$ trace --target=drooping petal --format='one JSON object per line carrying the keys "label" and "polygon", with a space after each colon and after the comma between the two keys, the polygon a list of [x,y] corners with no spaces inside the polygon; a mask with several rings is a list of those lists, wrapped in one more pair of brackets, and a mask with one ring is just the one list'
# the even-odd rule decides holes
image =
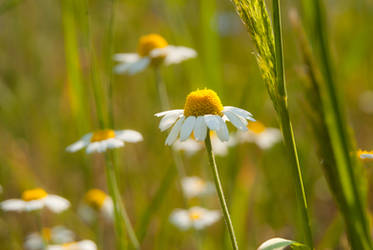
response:
{"label": "drooping petal", "polygon": [[172,129],[166,140],[165,144],[170,146],[171,145],[174,143],[177,138],[178,135],[185,118],[183,115],[176,123]]}
{"label": "drooping petal", "polygon": [[195,124],[194,131],[194,135],[196,139],[196,140],[201,141],[205,140],[207,133],[207,125],[206,125],[204,116],[198,116]]}
{"label": "drooping petal", "polygon": [[140,57],[137,53],[118,53],[113,56],[113,60],[120,62],[127,63],[132,63],[137,61],[141,58]]}
{"label": "drooping petal", "polygon": [[247,121],[242,117],[231,111],[225,110],[227,111],[223,111],[225,115],[226,115],[231,123],[237,128],[243,131],[247,131],[248,130],[247,125]]}
{"label": "drooping petal", "polygon": [[69,208],[70,206],[70,202],[64,198],[56,195],[53,195],[49,194],[45,199],[44,197],[45,202],[45,206],[53,212],[58,213],[59,213]]}
{"label": "drooping petal", "polygon": [[252,114],[250,112],[246,111],[246,110],[231,106],[225,106],[223,112],[226,111],[230,111],[234,113],[239,116],[241,116],[246,119],[253,121],[255,121],[255,119],[254,119]]}
{"label": "drooping petal", "polygon": [[160,112],[155,114],[156,117],[161,117],[166,115],[170,115],[174,113],[177,113],[178,115],[182,115],[184,111],[185,110],[179,109],[174,109],[176,110],[171,110]]}
{"label": "drooping petal", "polygon": [[[191,58],[195,58],[197,56],[197,52],[194,50],[193,49],[181,46],[174,46],[170,45],[165,48],[166,52],[166,57],[164,63],[166,64],[164,65],[177,64],[183,61]],[[158,51],[154,50],[154,53],[157,53],[157,52]],[[158,53],[162,53],[163,52],[158,52]]]}
{"label": "drooping petal", "polygon": [[294,241],[289,240],[281,238],[273,238],[269,240],[268,240],[260,245],[258,249],[259,250],[280,250],[284,249],[289,246],[295,243]]}
{"label": "drooping petal", "polygon": [[131,75],[135,74],[143,70],[149,65],[151,61],[150,58],[146,57],[141,57],[143,58],[140,58],[136,61],[128,63],[121,63],[115,66],[114,68],[114,72],[118,74],[125,73]]}
{"label": "drooping petal", "polygon": [[172,112],[168,113],[162,118],[160,122],[159,127],[161,131],[164,131],[171,127],[174,124],[181,114],[179,111],[177,112]]}
{"label": "drooping petal", "polygon": [[66,148],[66,151],[71,152],[75,152],[80,150],[89,144],[90,140],[92,136],[92,133],[87,133],[89,134],[84,135],[80,140],[72,144]]}
{"label": "drooping petal", "polygon": [[126,130],[121,130],[115,131],[116,138],[122,140],[126,142],[130,142],[133,143],[139,142],[143,140],[143,138],[142,134],[134,130],[129,130],[130,129]]}
{"label": "drooping petal", "polygon": [[220,127],[216,132],[219,139],[223,142],[225,142],[229,140],[229,134],[228,129],[226,123],[222,120],[224,119],[220,119],[220,123],[221,123]]}
{"label": "drooping petal", "polygon": [[27,201],[25,203],[25,211],[34,211],[39,210],[45,207],[45,198],[43,198],[43,199]]}
{"label": "drooping petal", "polygon": [[104,141],[104,142],[106,145],[106,147],[104,151],[106,151],[106,148],[112,149],[117,148],[123,147],[124,146],[124,142],[121,140],[116,138],[112,138],[110,139]]}
{"label": "drooping petal", "polygon": [[185,141],[191,134],[194,128],[196,120],[196,117],[194,116],[191,116],[187,117],[181,128],[180,133],[180,139],[181,141]]}
{"label": "drooping petal", "polygon": [[89,154],[97,152],[101,152],[99,150],[100,146],[100,142],[92,142],[94,143],[89,143],[86,149],[86,153]]}
{"label": "drooping petal", "polygon": [[204,115],[204,119],[208,128],[211,130],[215,130],[216,131],[220,129],[221,124],[220,120],[222,119],[220,116],[216,115]]}
{"label": "drooping petal", "polygon": [[0,203],[0,208],[5,211],[11,211],[20,212],[25,210],[25,201],[18,199],[8,199],[10,200],[6,200]]}

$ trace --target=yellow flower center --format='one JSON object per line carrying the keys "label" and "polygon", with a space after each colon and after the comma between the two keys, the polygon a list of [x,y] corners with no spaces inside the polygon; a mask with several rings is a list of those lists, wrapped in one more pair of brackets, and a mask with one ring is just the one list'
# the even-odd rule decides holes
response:
{"label": "yellow flower center", "polygon": [[164,48],[164,47],[168,46],[168,44],[166,40],[161,36],[157,34],[150,34],[148,35],[143,36],[139,39],[138,48],[138,54],[143,57],[146,56],[148,56],[152,50],[160,48]]}
{"label": "yellow flower center", "polygon": [[110,129],[105,129],[107,130],[101,130],[94,132],[91,138],[91,142],[96,142],[106,140],[111,138],[115,138],[115,131]]}
{"label": "yellow flower center", "polygon": [[41,235],[45,241],[46,240],[48,242],[50,241],[52,236],[52,232],[51,228],[45,227],[43,229],[42,227],[41,234]]}
{"label": "yellow flower center", "polygon": [[[74,242],[63,243],[62,246],[62,248],[67,249],[68,249],[73,245],[77,243],[77,242],[74,241]],[[74,248],[75,250],[75,247]]]}
{"label": "yellow flower center", "polygon": [[359,149],[357,153],[358,157],[363,160],[372,161],[373,159],[365,157],[365,159],[363,155],[373,155],[373,151],[361,150]]}
{"label": "yellow flower center", "polygon": [[97,189],[91,189],[86,193],[85,198],[84,197],[86,203],[96,209],[100,209],[102,206],[104,202],[107,197],[107,194],[101,190]]}
{"label": "yellow flower center", "polygon": [[29,201],[38,200],[43,198],[47,196],[48,195],[46,191],[44,189],[38,188],[33,189],[27,190],[22,193],[22,199],[25,201]]}
{"label": "yellow flower center", "polygon": [[201,116],[209,114],[214,115],[222,115],[223,106],[218,96],[215,91],[208,89],[201,90],[197,90],[192,92],[187,96],[184,108],[184,116],[188,117],[189,116]]}
{"label": "yellow flower center", "polygon": [[257,122],[252,122],[248,123],[247,127],[249,127],[247,128],[253,132],[253,133],[258,134],[262,133],[266,129],[264,125],[260,122],[256,121]]}
{"label": "yellow flower center", "polygon": [[189,218],[193,221],[195,221],[201,218],[201,213],[196,211],[191,211],[193,212],[189,212]]}

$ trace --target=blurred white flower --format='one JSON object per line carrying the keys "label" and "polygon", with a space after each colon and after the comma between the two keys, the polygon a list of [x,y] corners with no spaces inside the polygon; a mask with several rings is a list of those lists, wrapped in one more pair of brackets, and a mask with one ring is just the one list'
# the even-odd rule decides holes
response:
{"label": "blurred white flower", "polygon": [[177,140],[173,145],[173,149],[176,151],[181,151],[185,152],[186,155],[191,156],[203,148],[203,144],[202,144],[199,142],[195,141],[195,140],[190,138],[184,141]]}
{"label": "blurred white flower", "polygon": [[62,226],[55,226],[57,227],[49,228],[43,228],[41,233],[37,232],[32,233],[26,237],[26,239],[24,244],[24,248],[27,250],[40,250],[45,249],[45,242],[48,244],[61,244],[73,241],[75,236],[73,232],[69,230]]}
{"label": "blurred white flower", "polygon": [[244,132],[240,131],[236,133],[236,140],[241,143],[246,142],[252,142],[256,144],[262,149],[266,149],[270,148],[275,144],[281,141],[282,136],[280,130],[276,128],[268,128],[266,127],[261,123],[257,121],[248,124],[248,131]]}
{"label": "blurred white flower", "polygon": [[97,246],[96,245],[93,241],[89,240],[81,240],[83,241],[65,243],[63,244],[49,245],[47,248],[47,250],[97,250]]}
{"label": "blurred white flower", "polygon": [[173,126],[166,140],[165,144],[170,146],[176,141],[180,132],[180,141],[184,141],[188,139],[193,131],[194,138],[198,141],[204,141],[207,135],[208,128],[209,129],[216,132],[219,139],[224,142],[229,140],[229,134],[226,121],[229,121],[238,129],[245,131],[247,130],[247,120],[255,121],[250,112],[239,108],[228,106],[223,107],[217,93],[209,89],[204,89],[191,92],[187,97],[184,109],[165,111],[154,115],[158,117],[163,117],[160,122],[159,129],[163,131]]}
{"label": "blurred white flower", "polygon": [[38,188],[34,188],[36,189],[32,189],[24,191],[22,195],[22,199],[11,199],[4,201],[0,203],[0,208],[5,211],[14,211],[18,212],[27,211],[32,211],[39,210],[45,207],[55,213],[59,213],[65,210],[70,207],[70,202],[64,198],[56,195],[48,194],[44,189]]}
{"label": "blurred white flower", "polygon": [[105,130],[101,130],[91,133],[84,135],[80,140],[69,146],[65,149],[69,152],[75,152],[82,149],[82,148],[86,147],[86,153],[88,154],[96,152],[100,153],[104,152],[108,149],[123,147],[125,144],[125,142],[135,143],[143,140],[142,135],[138,132],[134,130],[115,130],[107,129]]}
{"label": "blurred white flower", "polygon": [[111,197],[106,194],[106,193],[99,189],[90,189],[85,195],[84,199],[84,203],[79,207],[79,211],[78,211],[80,215],[84,220],[88,222],[92,222],[97,216],[97,213],[101,213],[106,219],[111,220],[113,217],[114,206]]}
{"label": "blurred white flower", "polygon": [[187,198],[191,198],[206,195],[214,192],[214,187],[213,183],[209,182],[205,182],[202,178],[196,176],[192,176],[190,177],[185,177],[181,180],[182,188],[184,193]]}
{"label": "blurred white flower", "polygon": [[365,160],[373,160],[373,151],[359,150],[358,150],[357,154],[360,159]]}
{"label": "blurred white flower", "polygon": [[218,210],[208,210],[204,208],[198,207],[193,207],[187,210],[182,209],[178,209],[174,210],[170,216],[170,222],[182,230],[186,230],[192,228],[199,230],[204,229],[204,228],[213,224],[220,219],[221,215]]}
{"label": "blurred white flower", "polygon": [[196,51],[190,48],[180,46],[176,46],[168,45],[167,41],[161,36],[157,34],[151,34],[142,36],[139,40],[137,53],[122,53],[114,55],[114,59],[120,63],[113,69],[117,74],[124,73],[131,75],[135,74],[143,70],[150,65],[157,66],[161,64],[169,65],[172,64],[177,64],[185,60],[196,57],[197,55]]}

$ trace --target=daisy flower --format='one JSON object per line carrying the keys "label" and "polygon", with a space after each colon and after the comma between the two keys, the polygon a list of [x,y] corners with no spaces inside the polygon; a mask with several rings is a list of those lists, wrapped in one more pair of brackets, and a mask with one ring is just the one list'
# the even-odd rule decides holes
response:
{"label": "daisy flower", "polygon": [[86,154],[96,153],[94,152],[100,153],[104,152],[108,149],[123,147],[125,144],[125,142],[135,143],[143,140],[142,135],[138,132],[134,130],[118,130],[107,129],[103,130],[99,130],[92,133],[89,133],[83,136],[80,140],[69,146],[65,149],[69,152],[75,152],[80,150],[86,146]]}
{"label": "daisy flower", "polygon": [[72,242],[56,245],[49,245],[47,248],[47,250],[97,250],[97,246],[96,245],[93,241],[89,240],[84,240],[76,242]]}
{"label": "daisy flower", "polygon": [[365,160],[373,160],[373,151],[359,150],[358,150],[357,154],[360,159]]}
{"label": "daisy flower", "polygon": [[214,183],[209,182],[205,182],[202,178],[196,176],[192,176],[190,177],[185,177],[181,180],[182,188],[182,189],[184,193],[187,198],[191,198],[209,194],[215,191],[213,184]]}
{"label": "daisy flower", "polygon": [[280,130],[276,128],[265,127],[261,122],[256,121],[256,122],[249,123],[247,126],[248,127],[248,131],[244,132],[237,132],[236,137],[237,141],[241,142],[252,142],[262,149],[266,149],[270,148],[275,144],[281,141],[282,136]]}
{"label": "daisy flower", "polygon": [[196,57],[197,55],[196,51],[190,48],[178,46],[169,45],[167,41],[161,36],[157,34],[151,34],[140,37],[138,44],[137,53],[122,53],[114,55],[114,59],[120,63],[113,69],[117,73],[125,73],[131,75],[135,74],[143,70],[149,66],[158,66],[162,64],[167,65],[173,64],[177,64],[185,60]]}
{"label": "daisy flower", "polygon": [[229,121],[237,128],[244,131],[248,131],[247,124],[248,124],[247,120],[255,121],[251,113],[242,109],[230,106],[223,107],[219,97],[213,90],[207,89],[193,91],[187,96],[184,109],[171,110],[155,114],[158,117],[163,117],[160,122],[159,129],[163,131],[173,126],[165,142],[166,145],[172,145],[176,140],[180,133],[180,141],[186,141],[193,132],[194,138],[198,141],[204,141],[206,137],[208,129],[216,132],[219,139],[224,142],[229,140],[229,134],[226,121]]}
{"label": "daisy flower", "polygon": [[65,210],[70,207],[70,202],[64,198],[56,195],[48,194],[44,189],[38,188],[27,190],[22,193],[22,199],[11,199],[4,201],[0,203],[0,208],[5,211],[14,211],[18,212],[27,211],[33,211],[42,209],[45,207],[55,213],[59,213]]}
{"label": "daisy flower", "polygon": [[87,221],[92,221],[96,217],[97,213],[101,213],[104,217],[108,219],[112,219],[113,218],[113,214],[114,208],[112,198],[106,194],[106,193],[99,189],[90,189],[85,195],[84,200],[84,204],[80,207],[79,212],[80,215]]}
{"label": "daisy flower", "polygon": [[37,232],[31,233],[31,234],[27,236],[25,241],[24,246],[26,250],[40,250],[45,249],[45,242],[48,244],[52,243],[53,244],[61,244],[73,241],[75,236],[73,232],[69,230],[62,226],[55,226],[57,227],[49,228],[43,228],[41,232],[42,233]]}
{"label": "daisy flower", "polygon": [[221,215],[218,210],[210,210],[196,206],[191,208],[187,210],[183,209],[175,209],[170,216],[170,222],[182,230],[186,230],[192,228],[199,230],[204,229],[204,228],[213,224],[220,219]]}

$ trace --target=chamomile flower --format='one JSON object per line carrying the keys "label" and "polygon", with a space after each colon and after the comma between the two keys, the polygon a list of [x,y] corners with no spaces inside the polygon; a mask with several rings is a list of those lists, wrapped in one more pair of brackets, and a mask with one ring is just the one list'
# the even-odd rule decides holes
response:
{"label": "chamomile flower", "polygon": [[266,127],[260,122],[256,121],[248,124],[248,131],[244,132],[237,132],[236,137],[237,141],[241,142],[252,142],[256,144],[262,149],[267,149],[271,147],[275,144],[281,141],[282,136],[280,130],[276,128],[272,128]]}
{"label": "chamomile flower", "polygon": [[200,207],[195,206],[187,210],[181,209],[175,209],[170,216],[170,222],[182,230],[186,230],[192,228],[199,230],[204,229],[204,228],[213,224],[220,219],[221,215],[218,210],[210,210]]}
{"label": "chamomile flower", "polygon": [[360,159],[365,160],[373,160],[373,151],[359,150],[358,150],[357,154]]}
{"label": "chamomile flower", "polygon": [[27,236],[24,244],[24,248],[27,250],[40,250],[45,249],[45,243],[50,244],[61,244],[73,241],[75,236],[73,232],[69,230],[62,226],[55,226],[57,227],[49,228],[43,228],[41,232],[34,232]]}
{"label": "chamomile flower", "polygon": [[213,193],[215,189],[213,183],[204,181],[202,178],[196,176],[192,176],[190,177],[185,177],[181,180],[182,188],[182,189],[184,193],[187,198],[192,198],[209,194]]}
{"label": "chamomile flower", "polygon": [[167,41],[161,36],[157,34],[151,34],[140,37],[138,44],[137,53],[122,53],[114,55],[114,59],[120,63],[113,69],[117,73],[125,73],[131,75],[135,74],[143,70],[149,66],[158,66],[162,64],[167,65],[173,64],[177,64],[185,60],[196,57],[197,55],[196,51],[190,48],[185,47],[181,46],[177,46],[169,45]]}
{"label": "chamomile flower", "polygon": [[96,245],[93,241],[89,240],[81,240],[83,241],[71,242],[57,245],[49,245],[47,248],[47,250],[97,250],[97,246]]}
{"label": "chamomile flower", "polygon": [[14,211],[18,212],[27,211],[33,211],[42,209],[45,207],[55,213],[59,213],[65,210],[70,207],[70,202],[64,198],[56,195],[48,194],[44,189],[38,188],[27,190],[22,193],[22,199],[12,199],[4,201],[0,203],[0,208],[5,211]]}
{"label": "chamomile flower", "polygon": [[98,213],[102,214],[106,219],[112,219],[113,217],[113,213],[114,209],[113,202],[110,196],[109,197],[106,193],[99,189],[91,189],[85,194],[84,201],[84,202],[79,209],[79,213],[85,221],[91,222],[96,217]]}
{"label": "chamomile flower", "polygon": [[100,153],[104,152],[108,149],[123,147],[125,144],[125,142],[135,143],[143,140],[142,135],[138,132],[134,130],[118,130],[107,129],[103,130],[99,130],[92,133],[89,133],[83,136],[80,140],[69,146],[65,149],[69,152],[75,152],[80,150],[86,146],[86,154],[96,153],[94,152]]}
{"label": "chamomile flower", "polygon": [[173,126],[165,142],[166,145],[172,145],[176,140],[180,133],[180,141],[184,141],[188,139],[193,131],[194,137],[197,141],[202,141],[206,138],[208,129],[216,132],[219,139],[224,142],[229,140],[229,134],[227,126],[225,122],[229,121],[240,130],[247,131],[247,120],[255,121],[251,113],[242,109],[230,106],[223,107],[219,97],[213,90],[207,89],[192,91],[186,98],[184,109],[165,111],[154,115],[158,117],[163,117],[160,122],[159,129],[163,131]]}

